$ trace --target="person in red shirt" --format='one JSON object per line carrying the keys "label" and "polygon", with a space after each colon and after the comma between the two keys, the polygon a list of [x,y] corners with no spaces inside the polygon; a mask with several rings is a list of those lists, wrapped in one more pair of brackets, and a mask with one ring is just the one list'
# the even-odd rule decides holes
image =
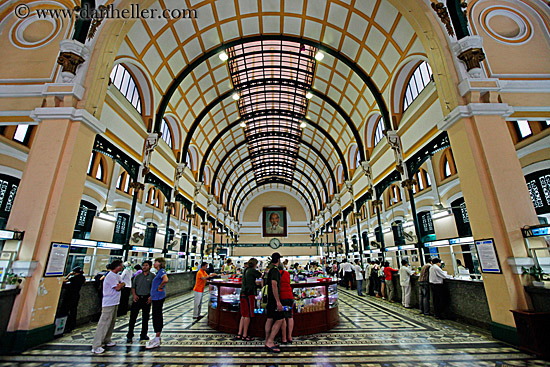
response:
{"label": "person in red shirt", "polygon": [[285,344],[293,343],[292,334],[294,324],[293,315],[294,298],[292,290],[290,284],[290,275],[288,271],[282,269],[280,270],[281,278],[281,283],[280,296],[283,307],[287,306],[289,310],[283,311],[284,318],[283,323],[281,328],[282,338],[282,343]]}
{"label": "person in red shirt", "polygon": [[205,286],[208,279],[216,276],[215,272],[209,275],[206,272],[207,267],[207,263],[203,262],[200,269],[198,271],[196,277],[196,282],[194,288],[193,287],[194,293],[194,307],[193,318],[196,319],[200,318],[200,314],[202,303],[202,299]]}
{"label": "person in red shirt", "polygon": [[395,286],[393,282],[392,277],[393,273],[399,271],[390,267],[389,262],[385,261],[384,266],[385,282],[388,293],[387,295],[387,299],[391,302],[393,302],[393,297],[395,293]]}

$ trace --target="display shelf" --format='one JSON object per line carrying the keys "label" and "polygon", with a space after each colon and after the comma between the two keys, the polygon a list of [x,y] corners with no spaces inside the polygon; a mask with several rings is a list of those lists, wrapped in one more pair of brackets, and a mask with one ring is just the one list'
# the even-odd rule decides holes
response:
{"label": "display shelf", "polygon": [[[305,282],[291,283],[295,300],[294,317],[295,321],[294,332],[295,336],[312,334],[329,330],[338,324],[338,307],[336,285],[336,281],[322,281],[318,282]],[[208,318],[208,325],[217,330],[237,334],[240,317],[240,293],[241,283],[237,281],[210,281],[209,286],[210,290]],[[249,329],[249,335],[260,337],[264,335],[264,327],[266,319],[265,310],[260,309],[260,289],[256,298],[255,316],[251,322]]]}

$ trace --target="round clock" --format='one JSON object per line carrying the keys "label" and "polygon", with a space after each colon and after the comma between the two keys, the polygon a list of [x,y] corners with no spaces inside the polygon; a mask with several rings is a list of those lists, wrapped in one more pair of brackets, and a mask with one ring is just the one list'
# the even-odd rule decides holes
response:
{"label": "round clock", "polygon": [[281,245],[280,241],[276,238],[272,238],[269,243],[269,246],[274,249],[276,249],[280,247]]}

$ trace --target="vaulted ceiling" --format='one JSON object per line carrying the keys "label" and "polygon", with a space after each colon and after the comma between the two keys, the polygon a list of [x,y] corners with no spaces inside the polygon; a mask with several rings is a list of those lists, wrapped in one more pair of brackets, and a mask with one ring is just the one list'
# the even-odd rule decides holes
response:
{"label": "vaulted ceiling", "polygon": [[[281,187],[298,192],[311,207],[311,214],[315,215],[355,166],[356,159],[348,153],[357,147],[361,158],[371,146],[371,134],[366,127],[369,118],[380,115],[389,120],[388,102],[392,82],[399,65],[412,56],[424,55],[424,49],[409,23],[388,0],[363,1],[309,0],[244,0],[202,1],[158,0],[151,8],[164,9],[192,8],[197,10],[197,19],[163,20],[137,20],[125,38],[116,58],[140,65],[151,82],[157,129],[164,113],[176,118],[182,132],[183,158],[190,147],[197,149],[200,163],[198,175],[235,217],[243,201],[271,187]],[[320,60],[314,58],[319,50],[325,56]],[[228,56],[228,60],[220,59],[222,52]],[[232,98],[237,92],[239,100]]]}

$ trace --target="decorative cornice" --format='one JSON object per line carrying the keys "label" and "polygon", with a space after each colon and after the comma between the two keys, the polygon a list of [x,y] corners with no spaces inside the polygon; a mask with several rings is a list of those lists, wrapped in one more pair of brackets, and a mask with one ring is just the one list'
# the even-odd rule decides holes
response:
{"label": "decorative cornice", "polygon": [[454,109],[437,124],[438,129],[442,131],[446,131],[458,121],[464,118],[468,118],[474,116],[490,116],[490,115],[506,117],[513,113],[513,108],[505,103],[471,103],[464,106],[459,106]]}
{"label": "decorative cornice", "polygon": [[67,119],[83,123],[92,129],[95,133],[102,133],[106,131],[106,126],[86,110],[82,109],[76,109],[72,107],[41,107],[33,110],[30,117],[39,122],[46,120],[60,120]]}

